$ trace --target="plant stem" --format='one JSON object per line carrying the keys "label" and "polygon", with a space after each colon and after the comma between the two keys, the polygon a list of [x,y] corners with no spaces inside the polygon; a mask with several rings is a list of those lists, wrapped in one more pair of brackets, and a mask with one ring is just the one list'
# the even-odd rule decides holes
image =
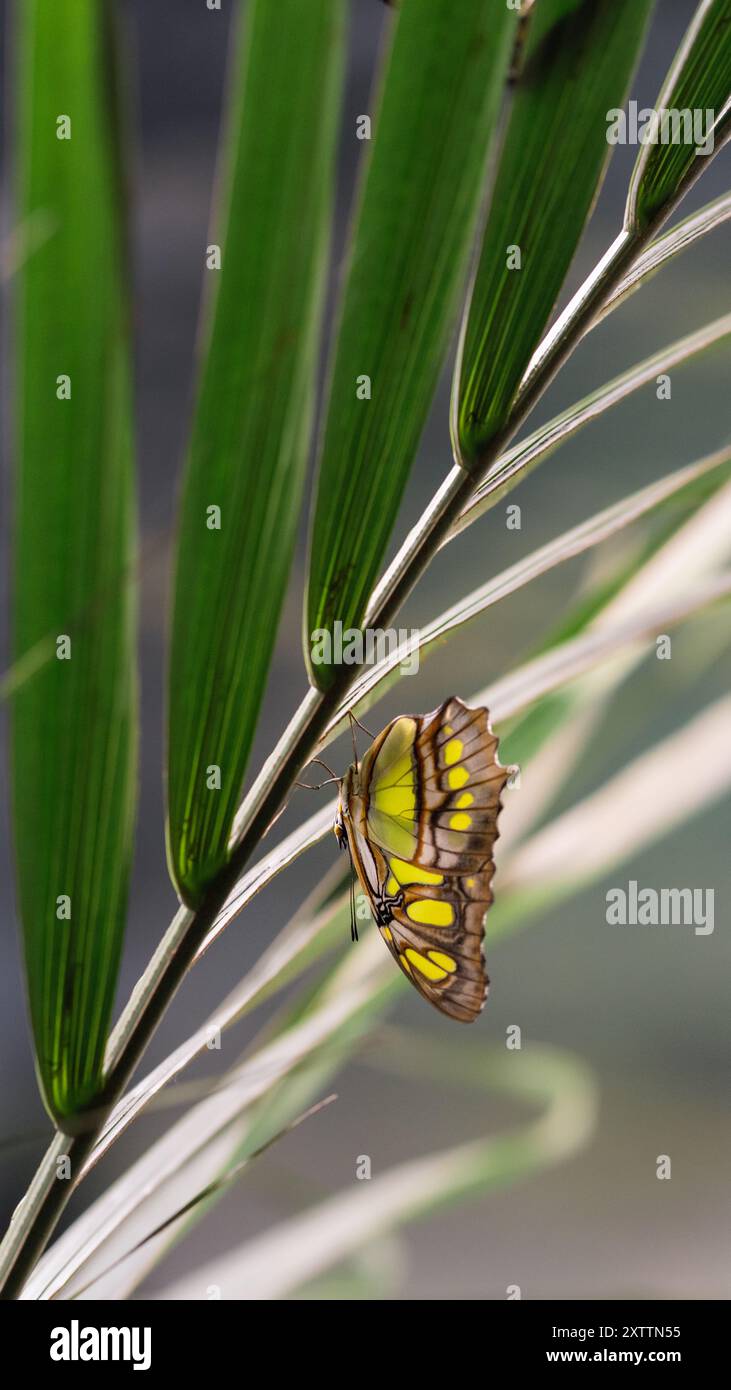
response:
{"label": "plant stem", "polygon": [[[486,477],[511,439],[590,326],[599,309],[626,271],[630,262],[639,252],[637,241],[628,231],[623,230],[576,294],[554,327],[542,341],[533,357],[519,388],[508,420],[500,432],[492,438],[471,472],[467,473],[461,466],[455,466],[407,539],[376,588],[364,620],[365,626],[375,626],[388,621],[406,598],[479,484],[483,488],[482,497],[490,495],[485,486]],[[496,483],[503,480],[496,468]]]}
{"label": "plant stem", "polygon": [[[235,888],[245,863],[275,816],[301,767],[308,761],[337,701],[333,692],[313,700],[311,691],[278,745],[279,775],[256,794],[246,832],[195,911],[182,910],[178,913],[135,991],[111,1038],[107,1058],[108,1068],[103,1095],[97,1099],[87,1128],[73,1135],[55,1135],[28,1191],[16,1210],[0,1249],[0,1294],[4,1300],[16,1298],[50,1237],[112,1109],[128,1083],[157,1026],[231,891]],[[60,1178],[58,1164],[62,1156],[69,1159],[70,1177]]]}
{"label": "plant stem", "polygon": [[[348,694],[359,668],[341,666],[337,679],[325,694],[310,690],[246,797],[236,821],[230,858],[209,886],[197,910],[179,912],[135,990],[110,1040],[104,1091],[88,1118],[88,1128],[71,1136],[56,1134],[0,1246],[0,1298],[16,1298],[51,1236],[113,1106],[117,1102],[207,934],[263,836],[280,811],[301,768],[311,759],[330,719]],[[386,626],[418,581],[461,510],[596,317],[632,263],[673,207],[666,207],[662,218],[640,233],[623,230],[539,346],[527,370],[505,427],[490,442],[471,474],[458,465],[452,471],[378,585],[364,618],[364,626]],[[69,1158],[71,1177],[58,1177],[58,1159]]]}

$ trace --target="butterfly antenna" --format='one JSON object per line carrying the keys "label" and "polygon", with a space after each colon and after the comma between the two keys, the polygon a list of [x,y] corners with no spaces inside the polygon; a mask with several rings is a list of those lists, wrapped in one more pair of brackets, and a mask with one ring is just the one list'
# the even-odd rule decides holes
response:
{"label": "butterfly antenna", "polygon": [[352,711],[348,711],[352,720],[367,736],[373,740],[375,736],[363,723],[358,717],[354,715]]}
{"label": "butterfly antenna", "polygon": [[357,721],[351,710],[348,710],[348,715],[350,723],[351,735],[353,747],[354,759],[354,764],[356,772],[359,770],[359,763],[356,739],[355,728]]}
{"label": "butterfly antenna", "polygon": [[351,855],[350,863],[351,871],[350,894],[351,932],[351,942],[358,942],[358,937],[355,902],[355,874]]}

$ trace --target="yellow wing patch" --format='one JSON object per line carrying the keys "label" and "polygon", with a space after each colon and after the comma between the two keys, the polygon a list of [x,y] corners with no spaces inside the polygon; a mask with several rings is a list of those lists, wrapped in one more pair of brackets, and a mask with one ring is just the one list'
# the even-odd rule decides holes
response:
{"label": "yellow wing patch", "polygon": [[397,760],[388,772],[388,780],[381,785],[375,784],[371,800],[376,809],[385,815],[413,819],[416,807],[415,770],[411,753],[407,753]]}
{"label": "yellow wing patch", "polygon": [[406,957],[410,964],[416,968],[428,980],[434,982],[442,980],[446,977],[447,972],[442,968],[427,957],[413,948],[409,947],[405,953]]}
{"label": "yellow wing patch", "polygon": [[390,865],[391,872],[402,886],[410,885],[415,883],[438,886],[444,884],[444,875],[439,873],[424,869],[418,865],[406,862],[397,858],[390,858]]}
{"label": "yellow wing patch", "polygon": [[423,898],[409,903],[407,910],[407,916],[413,923],[434,926],[451,926],[454,921],[454,911],[452,905],[449,901]]}
{"label": "yellow wing patch", "polygon": [[442,952],[430,950],[425,954],[409,946],[404,953],[408,963],[422,975],[427,981],[436,982],[444,980],[448,975],[457,972],[457,963],[452,957]]}
{"label": "yellow wing patch", "polygon": [[446,972],[451,974],[457,971],[457,963],[453,958],[445,953],[437,951],[430,951],[429,956],[432,961]]}
{"label": "yellow wing patch", "polygon": [[459,762],[463,754],[464,746],[461,740],[456,738],[451,738],[444,747],[444,758],[445,764],[449,767]]}
{"label": "yellow wing patch", "polygon": [[369,772],[370,776],[368,826],[373,839],[406,861],[412,856],[416,847],[416,767],[414,755],[414,743],[417,725],[415,719],[404,717],[395,721],[378,749]]}
{"label": "yellow wing patch", "polygon": [[369,830],[375,842],[383,846],[388,850],[403,856],[407,856],[415,852],[417,843],[416,835],[413,827],[413,821],[409,823],[376,809],[370,809],[368,820]]}

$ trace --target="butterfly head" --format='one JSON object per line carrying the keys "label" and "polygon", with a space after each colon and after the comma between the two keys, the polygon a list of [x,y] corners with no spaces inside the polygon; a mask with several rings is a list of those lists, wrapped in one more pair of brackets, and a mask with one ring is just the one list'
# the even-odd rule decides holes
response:
{"label": "butterfly head", "polygon": [[345,816],[341,802],[339,801],[333,829],[340,850],[344,849],[347,845],[348,841],[347,831],[345,827]]}

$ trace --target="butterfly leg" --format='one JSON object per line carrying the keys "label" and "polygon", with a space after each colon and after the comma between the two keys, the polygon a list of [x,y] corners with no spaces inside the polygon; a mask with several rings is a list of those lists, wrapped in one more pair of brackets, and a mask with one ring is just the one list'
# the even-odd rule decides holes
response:
{"label": "butterfly leg", "polygon": [[310,760],[310,764],[316,764],[324,768],[329,775],[327,779],[320,783],[315,785],[310,784],[299,781],[295,781],[294,785],[309,790],[318,791],[323,787],[335,783],[340,784],[342,779],[337,776],[328,765],[324,763],[322,759],[315,757]]}
{"label": "butterfly leg", "polygon": [[295,787],[312,791],[318,791],[324,787],[338,781],[340,779],[334,778],[329,778],[318,784],[309,784],[298,780],[293,783]]}

